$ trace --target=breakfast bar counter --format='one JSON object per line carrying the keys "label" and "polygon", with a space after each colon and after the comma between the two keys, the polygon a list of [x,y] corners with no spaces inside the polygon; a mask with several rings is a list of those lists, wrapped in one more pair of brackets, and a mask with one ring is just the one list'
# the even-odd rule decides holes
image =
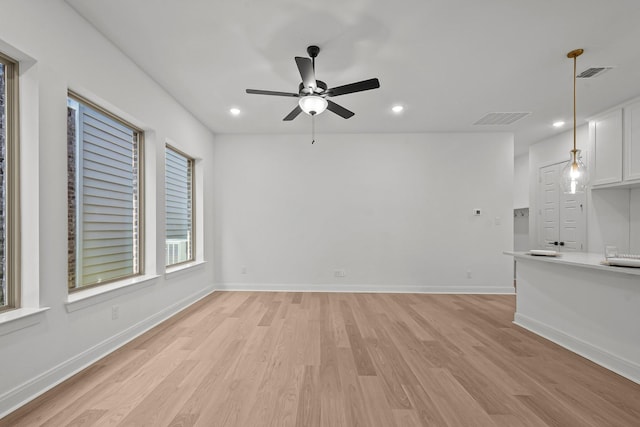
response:
{"label": "breakfast bar counter", "polygon": [[603,265],[604,255],[591,253],[562,253],[556,257],[534,256],[524,252],[504,252],[516,259],[516,308],[514,323],[550,340],[640,384],[640,268],[622,267]]}

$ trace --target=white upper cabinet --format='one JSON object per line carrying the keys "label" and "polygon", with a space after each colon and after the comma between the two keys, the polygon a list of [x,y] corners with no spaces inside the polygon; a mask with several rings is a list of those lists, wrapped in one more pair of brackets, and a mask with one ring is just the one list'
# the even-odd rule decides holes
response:
{"label": "white upper cabinet", "polygon": [[621,186],[630,187],[640,186],[640,99],[602,114],[590,120],[590,125],[589,129],[592,157],[591,183],[594,188],[603,187]]}
{"label": "white upper cabinet", "polygon": [[624,129],[625,129],[623,146],[624,150],[623,159],[624,157],[624,169],[623,178],[625,181],[640,180],[640,100],[624,108]]}
{"label": "white upper cabinet", "polygon": [[590,122],[589,130],[593,156],[591,182],[593,186],[608,184],[618,183],[622,181],[622,156],[623,148],[622,109],[617,109],[597,117]]}

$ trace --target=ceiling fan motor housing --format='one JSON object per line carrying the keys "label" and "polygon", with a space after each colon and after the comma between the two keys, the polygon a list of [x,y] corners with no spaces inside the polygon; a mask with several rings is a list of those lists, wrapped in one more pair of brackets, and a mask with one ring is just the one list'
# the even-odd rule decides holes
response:
{"label": "ceiling fan motor housing", "polygon": [[325,92],[327,88],[327,84],[325,82],[318,80],[316,80],[316,86],[317,86],[315,91],[308,87],[305,87],[303,82],[302,81],[299,85],[299,93],[302,97],[303,96],[311,94],[317,94],[321,95]]}

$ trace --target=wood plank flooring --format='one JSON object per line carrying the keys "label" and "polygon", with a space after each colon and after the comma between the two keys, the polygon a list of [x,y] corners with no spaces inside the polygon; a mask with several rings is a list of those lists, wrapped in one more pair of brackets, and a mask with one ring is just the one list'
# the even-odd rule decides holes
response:
{"label": "wood plank flooring", "polygon": [[515,427],[544,426],[640,426],[640,386],[617,375],[512,324],[515,300],[514,296],[217,292],[152,330],[0,421],[0,426],[282,426],[327,427],[482,426]]}

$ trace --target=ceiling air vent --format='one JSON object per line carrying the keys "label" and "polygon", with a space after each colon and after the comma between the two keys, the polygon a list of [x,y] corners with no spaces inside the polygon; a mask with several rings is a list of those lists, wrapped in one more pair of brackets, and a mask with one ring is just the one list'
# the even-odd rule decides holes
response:
{"label": "ceiling air vent", "polygon": [[493,112],[487,114],[476,122],[475,121],[474,125],[509,125],[531,114],[530,112]]}
{"label": "ceiling air vent", "polygon": [[592,67],[587,69],[580,73],[575,77],[579,78],[594,78],[601,75],[607,71],[615,67],[607,66],[603,66],[601,67]]}

